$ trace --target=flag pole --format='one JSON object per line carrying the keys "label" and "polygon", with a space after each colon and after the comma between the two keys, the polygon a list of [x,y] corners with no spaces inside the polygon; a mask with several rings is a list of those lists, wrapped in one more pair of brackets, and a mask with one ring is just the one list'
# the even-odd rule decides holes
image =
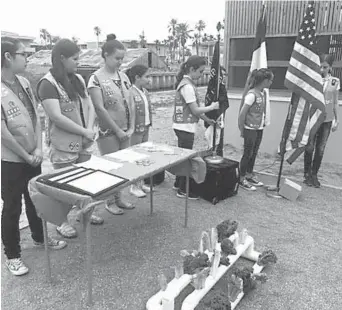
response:
{"label": "flag pole", "polygon": [[[220,62],[218,62],[217,75],[217,86],[216,101],[220,100],[219,99],[219,95],[220,77]],[[216,122],[213,126],[213,156],[216,156],[216,129],[217,125]],[[219,58],[220,56],[220,33],[218,33],[218,40]],[[220,31],[220,29],[217,30]]]}
{"label": "flag pole", "polygon": [[[216,130],[217,126],[216,122],[213,126],[213,140],[212,155],[207,157],[206,158],[205,160],[209,163],[216,164],[220,163],[224,160],[221,156],[217,156],[216,149]],[[220,31],[222,28],[222,26],[220,22],[218,22],[217,27],[216,26],[218,33],[218,43],[217,41],[218,47],[218,64],[216,69],[217,79],[217,86],[216,101],[219,101],[220,78],[221,69],[220,62]]]}
{"label": "flag pole", "polygon": [[291,100],[288,111],[284,126],[280,145],[280,154],[281,158],[279,170],[277,179],[277,183],[276,186],[268,186],[267,189],[267,196],[274,198],[284,198],[279,194],[281,178],[283,169],[284,159],[286,151],[286,143],[288,139],[290,132],[291,124],[290,124],[292,109],[293,97],[293,93],[291,99]]}

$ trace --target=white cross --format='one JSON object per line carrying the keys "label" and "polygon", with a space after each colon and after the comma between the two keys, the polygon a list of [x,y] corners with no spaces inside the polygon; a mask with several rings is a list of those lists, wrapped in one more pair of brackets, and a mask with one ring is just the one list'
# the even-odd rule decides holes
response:
{"label": "white cross", "polygon": [[302,37],[301,35],[301,39],[304,40],[305,38],[304,34]]}
{"label": "white cross", "polygon": [[300,29],[299,32],[302,33],[303,31],[303,29]]}
{"label": "white cross", "polygon": [[306,21],[303,23],[308,24],[308,20],[304,20]]}
{"label": "white cross", "polygon": [[313,41],[309,41],[311,42],[308,44],[313,45]]}
{"label": "white cross", "polygon": [[313,12],[311,10],[310,15],[313,15]]}
{"label": "white cross", "polygon": [[308,38],[311,38],[313,36],[311,35],[309,33]]}
{"label": "white cross", "polygon": [[315,19],[312,19],[313,24],[315,21]]}
{"label": "white cross", "polygon": [[311,28],[314,30],[317,28],[314,26]]}
{"label": "white cross", "polygon": [[313,6],[310,4],[307,6],[310,8]]}

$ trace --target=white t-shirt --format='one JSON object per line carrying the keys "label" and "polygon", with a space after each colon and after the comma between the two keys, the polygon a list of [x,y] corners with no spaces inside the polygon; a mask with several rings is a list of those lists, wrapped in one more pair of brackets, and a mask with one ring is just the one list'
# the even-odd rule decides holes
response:
{"label": "white t-shirt", "polygon": [[[253,93],[249,93],[245,96],[244,103],[245,105],[252,106],[255,100],[255,94]],[[264,128],[265,116],[265,111],[264,109],[262,116],[262,118],[261,123],[259,128],[257,128],[258,129],[262,129]],[[244,128],[249,129],[255,130],[257,129],[256,128],[252,128],[246,125],[244,125]],[[261,92],[261,95],[264,101],[264,96]]]}
{"label": "white t-shirt", "polygon": [[144,100],[145,114],[145,126],[147,126],[151,124],[149,113],[149,105],[148,100],[144,92],[142,91],[137,87],[133,84],[133,86],[139,93],[143,99]]}
{"label": "white t-shirt", "polygon": [[[193,86],[186,84],[180,90],[180,92],[186,103],[186,104],[190,104],[194,102],[196,102],[196,95]],[[194,133],[196,132],[197,123],[175,123],[174,121],[173,125],[173,129]],[[184,77],[190,77],[185,75]]]}

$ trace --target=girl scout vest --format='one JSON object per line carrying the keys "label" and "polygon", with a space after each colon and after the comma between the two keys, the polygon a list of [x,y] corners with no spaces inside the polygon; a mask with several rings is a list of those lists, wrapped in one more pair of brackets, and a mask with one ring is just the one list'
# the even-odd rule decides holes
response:
{"label": "girl scout vest", "polygon": [[[29,153],[31,153],[37,148],[37,134],[35,131],[35,127],[37,119],[37,113],[32,90],[27,79],[21,76],[17,76],[20,84],[28,96],[33,107],[34,115],[34,124],[27,110],[22,101],[17,97],[15,93],[3,83],[1,83],[1,105],[5,118],[7,127],[9,131],[20,145]],[[1,160],[13,162],[25,162],[23,159],[8,148],[1,142]]]}
{"label": "girl scout vest", "polygon": [[[265,116],[266,112],[265,96],[263,96],[253,90],[251,90],[247,93],[253,93],[255,96],[255,100],[253,104],[250,107],[246,115],[245,124],[248,127],[254,129],[260,129],[261,124],[262,122],[262,118]],[[265,127],[265,122],[264,125]]]}
{"label": "girl scout vest", "polygon": [[[131,87],[130,89],[131,95],[133,99],[135,110],[136,117],[135,120],[135,132],[140,133],[138,132],[143,132],[145,131],[146,115],[145,103],[143,98],[140,93],[135,87]],[[150,122],[150,127],[152,124],[152,111],[150,98],[148,93],[145,88],[143,91],[147,99],[148,103],[149,116]]]}
{"label": "girl scout vest", "polygon": [[[40,81],[39,83],[44,79],[48,80],[56,89],[58,93],[59,97],[59,101],[61,112],[62,114],[77,124],[83,127],[80,110],[78,106],[82,104],[82,108],[84,117],[84,121],[87,122],[88,118],[88,109],[84,107],[83,97],[82,99],[79,95],[79,101],[72,101],[69,97],[62,85],[57,82],[49,71]],[[73,153],[79,153],[82,149],[82,136],[65,131],[64,129],[57,126],[50,119],[49,124],[47,131],[49,135],[49,141],[56,149],[61,151]],[[83,78],[77,74],[76,75],[80,80],[83,85],[84,83]]]}
{"label": "girl scout vest", "polygon": [[[130,114],[129,108],[127,102],[128,102],[129,94],[130,83],[128,77],[122,72],[118,72],[121,82],[121,89],[110,77],[103,67],[94,72],[95,77],[100,85],[102,92],[104,107],[108,112],[110,116],[115,122],[122,130],[127,130],[130,126],[129,122]],[[102,134],[111,133],[110,129],[100,117],[99,122],[100,131]]]}
{"label": "girl scout vest", "polygon": [[331,76],[324,82],[324,89],[323,89],[326,107],[326,117],[324,122],[328,122],[333,121],[334,117],[333,108],[334,108],[335,100],[338,100],[335,94],[336,94],[339,87],[340,83],[339,79]]}
{"label": "girl scout vest", "polygon": [[195,90],[196,102],[198,106],[200,105],[199,100],[199,95],[195,86],[195,85],[191,79],[185,77],[182,80],[179,84],[176,90],[176,93],[174,109],[173,121],[176,123],[196,123],[199,121],[199,117],[196,116],[192,114],[189,106],[185,101],[180,92],[180,89],[185,85],[191,85],[194,89]]}

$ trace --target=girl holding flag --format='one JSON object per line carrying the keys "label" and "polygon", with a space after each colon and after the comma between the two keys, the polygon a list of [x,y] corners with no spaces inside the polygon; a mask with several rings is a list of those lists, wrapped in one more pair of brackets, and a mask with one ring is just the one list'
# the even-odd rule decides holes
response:
{"label": "girl holding flag", "polygon": [[[218,109],[219,109],[219,102],[212,102],[208,107],[200,107],[200,99],[194,82],[202,77],[205,68],[206,62],[204,58],[196,55],[189,57],[187,61],[182,64],[177,77],[176,88],[176,93],[173,120],[173,128],[178,139],[178,147],[182,148],[191,149],[193,148],[195,132],[197,124],[200,118],[210,124],[216,123],[203,114]],[[181,198],[186,198],[186,182],[185,177],[177,177],[173,188],[177,191],[177,196]],[[192,179],[190,179],[189,190],[189,199],[199,199],[192,191]]]}

